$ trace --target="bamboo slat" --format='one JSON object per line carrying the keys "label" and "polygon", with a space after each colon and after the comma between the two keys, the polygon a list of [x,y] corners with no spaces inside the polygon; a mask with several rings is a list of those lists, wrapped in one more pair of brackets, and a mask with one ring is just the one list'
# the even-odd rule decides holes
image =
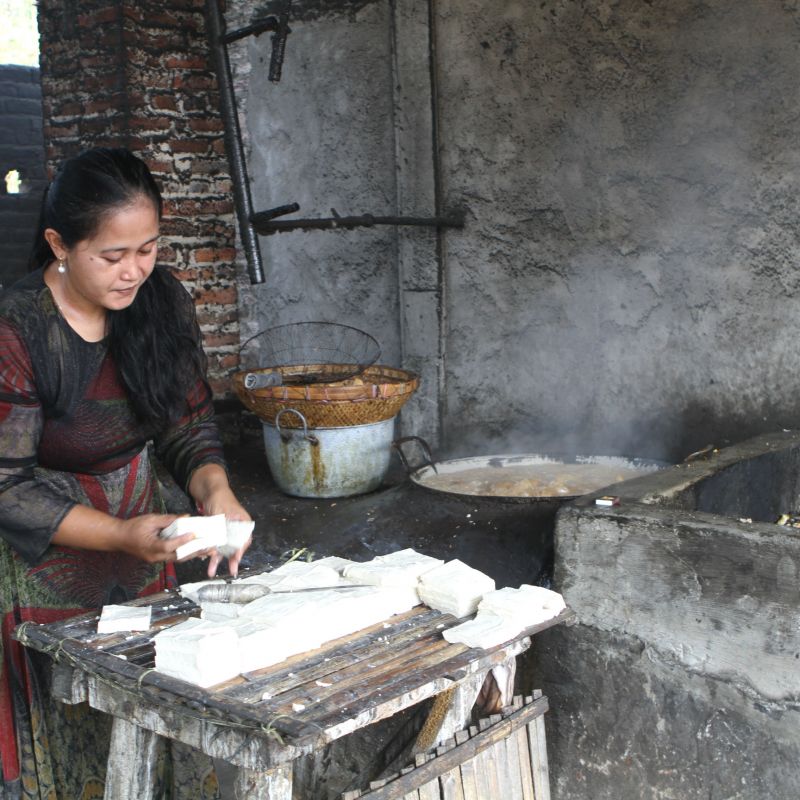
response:
{"label": "bamboo slat", "polygon": [[[522,796],[519,781],[513,782],[509,779],[509,794],[501,794],[497,776],[495,762],[499,755],[508,756],[503,741],[519,729],[523,729],[545,713],[548,706],[546,697],[539,697],[501,717],[499,721],[483,720],[480,727],[472,726],[469,732],[461,731],[455,735],[455,746],[432,758],[423,753],[416,756],[414,769],[389,779],[383,786],[362,793],[359,797],[365,800],[400,800],[416,790],[422,800],[427,800],[427,795],[423,794],[436,779],[438,785],[437,794],[430,796],[440,800],[441,778],[456,768],[460,771],[462,796],[466,800],[511,800]],[[489,773],[495,768],[494,777]]]}

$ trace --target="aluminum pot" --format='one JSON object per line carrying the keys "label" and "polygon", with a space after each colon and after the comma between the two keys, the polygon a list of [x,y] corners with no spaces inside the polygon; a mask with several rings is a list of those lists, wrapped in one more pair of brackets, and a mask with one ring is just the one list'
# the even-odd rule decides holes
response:
{"label": "aluminum pot", "polygon": [[[373,491],[381,484],[389,467],[394,428],[394,418],[370,424],[328,428],[308,428],[305,417],[297,409],[285,408],[276,415],[275,424],[261,422],[267,459],[272,475],[281,491],[292,496],[310,498],[327,498],[351,496]],[[302,429],[281,427],[280,420],[286,413],[295,415],[302,421]]]}

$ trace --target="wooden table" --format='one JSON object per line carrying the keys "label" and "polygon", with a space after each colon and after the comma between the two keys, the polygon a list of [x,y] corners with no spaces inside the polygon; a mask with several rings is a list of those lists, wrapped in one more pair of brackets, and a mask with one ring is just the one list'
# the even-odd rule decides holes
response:
{"label": "wooden table", "polygon": [[155,672],[153,634],[199,613],[199,607],[171,591],[131,602],[152,607],[152,626],[146,633],[97,635],[97,615],[86,615],[58,623],[21,625],[14,635],[26,646],[51,655],[54,660],[54,694],[69,705],[87,700],[91,707],[114,716],[105,797],[120,800],[153,798],[153,772],[162,737],[178,740],[238,767],[235,796],[263,800],[291,800],[293,763],[300,756],[320,750],[332,741],[447,690],[448,706],[432,742],[441,743],[464,726],[488,671],[512,671],[515,657],[530,647],[532,634],[571,618],[569,610],[547,622],[524,631],[516,639],[488,651],[447,643],[441,632],[459,623],[454,617],[419,606],[379,624],[283,662],[207,689]]}

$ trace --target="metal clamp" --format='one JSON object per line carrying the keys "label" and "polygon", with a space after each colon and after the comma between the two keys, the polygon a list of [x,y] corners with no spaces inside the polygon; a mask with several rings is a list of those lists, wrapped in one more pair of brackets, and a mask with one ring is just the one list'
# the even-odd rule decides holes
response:
{"label": "metal clamp", "polygon": [[[433,459],[430,447],[426,441],[422,438],[417,436],[409,436],[397,439],[392,442],[392,448],[397,451],[402,463],[408,474],[416,471],[425,466],[429,466],[433,469],[434,473],[439,474]],[[411,465],[406,454],[403,449],[404,445],[414,441],[423,452],[424,459],[420,464]]]}
{"label": "metal clamp", "polygon": [[303,427],[303,437],[313,446],[319,446],[319,441],[318,437],[308,433],[308,428],[306,419],[302,413],[293,408],[284,408],[276,414],[275,421],[275,426],[282,441],[287,442],[291,441],[292,435],[286,430],[281,430],[279,422],[281,416],[287,412],[295,414],[301,420]]}

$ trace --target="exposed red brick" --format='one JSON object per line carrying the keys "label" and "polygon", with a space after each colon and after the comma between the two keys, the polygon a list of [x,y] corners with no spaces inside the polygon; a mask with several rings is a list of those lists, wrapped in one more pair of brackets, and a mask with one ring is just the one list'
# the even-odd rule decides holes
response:
{"label": "exposed red brick", "polygon": [[151,98],[151,103],[155,108],[167,110],[177,110],[178,107],[176,99],[172,96],[162,95],[156,95]]}
{"label": "exposed red brick", "polygon": [[234,345],[238,345],[239,339],[238,333],[231,333],[221,334],[218,333],[214,334],[207,334],[203,336],[205,347],[214,348]]}
{"label": "exposed red brick", "polygon": [[198,70],[207,71],[209,67],[208,59],[201,56],[190,57],[186,56],[170,56],[164,60],[164,66],[169,69],[192,70]]}
{"label": "exposed red brick", "polygon": [[194,131],[206,133],[207,132],[218,133],[222,133],[224,130],[222,119],[210,117],[212,118],[199,118],[189,119],[187,127]]}
{"label": "exposed red brick", "polygon": [[207,154],[209,151],[209,142],[205,140],[188,140],[184,139],[173,143],[172,148],[173,152],[178,153],[200,153]]}
{"label": "exposed red brick", "polygon": [[222,289],[204,290],[196,290],[194,294],[196,304],[217,305],[236,304],[238,295],[235,286]]}
{"label": "exposed red brick", "polygon": [[85,28],[92,28],[103,25],[105,23],[113,22],[118,20],[121,13],[119,8],[111,7],[89,13],[79,14],[77,18],[78,25]]}
{"label": "exposed red brick", "polygon": [[220,261],[229,261],[235,259],[235,248],[202,248],[194,251],[194,260],[199,264]]}

